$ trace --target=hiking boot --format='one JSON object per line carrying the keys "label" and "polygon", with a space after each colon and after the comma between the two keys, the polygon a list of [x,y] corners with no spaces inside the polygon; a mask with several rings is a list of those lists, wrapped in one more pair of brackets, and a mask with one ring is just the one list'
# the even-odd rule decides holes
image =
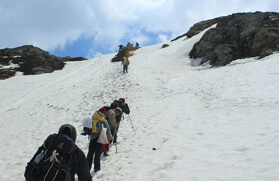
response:
{"label": "hiking boot", "polygon": [[109,156],[108,152],[106,151],[105,150],[103,155],[105,156]]}
{"label": "hiking boot", "polygon": [[100,169],[101,168],[96,168],[95,167],[94,172],[98,172]]}

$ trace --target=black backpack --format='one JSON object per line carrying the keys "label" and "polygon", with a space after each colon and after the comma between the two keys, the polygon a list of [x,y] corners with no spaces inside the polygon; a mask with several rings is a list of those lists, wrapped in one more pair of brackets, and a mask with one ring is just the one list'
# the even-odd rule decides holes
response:
{"label": "black backpack", "polygon": [[61,134],[53,134],[46,139],[44,143],[43,148],[39,154],[35,157],[34,162],[27,166],[26,173],[27,171],[26,178],[27,181],[70,181],[71,179],[70,172],[73,162],[73,154],[75,147],[74,141],[69,137],[65,135]]}
{"label": "black backpack", "polygon": [[104,106],[104,107],[107,113],[110,109],[112,109],[112,108],[108,106]]}
{"label": "black backpack", "polygon": [[111,109],[115,109],[116,107],[120,107],[120,106],[122,102],[121,100],[114,100],[113,104],[112,102],[110,106]]}

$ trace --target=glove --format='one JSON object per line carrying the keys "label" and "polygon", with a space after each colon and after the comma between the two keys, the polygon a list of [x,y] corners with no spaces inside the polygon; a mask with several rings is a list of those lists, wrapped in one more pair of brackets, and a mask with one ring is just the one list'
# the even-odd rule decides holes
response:
{"label": "glove", "polygon": [[84,127],[82,133],[81,131],[81,135],[85,136],[90,134],[91,131],[92,130],[86,127]]}

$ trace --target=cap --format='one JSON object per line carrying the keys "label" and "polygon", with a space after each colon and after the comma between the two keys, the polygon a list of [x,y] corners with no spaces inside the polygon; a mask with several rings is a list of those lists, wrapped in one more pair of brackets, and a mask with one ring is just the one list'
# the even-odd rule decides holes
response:
{"label": "cap", "polygon": [[121,112],[119,113],[122,113],[122,109],[120,107],[116,107],[115,110],[116,111],[117,110]]}
{"label": "cap", "polygon": [[119,100],[123,102],[124,104],[125,102],[125,98],[119,98]]}

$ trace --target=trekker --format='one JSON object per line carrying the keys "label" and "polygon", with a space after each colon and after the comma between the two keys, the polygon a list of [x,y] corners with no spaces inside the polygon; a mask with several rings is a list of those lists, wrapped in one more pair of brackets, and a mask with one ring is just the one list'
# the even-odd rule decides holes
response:
{"label": "trekker", "polygon": [[[109,108],[108,106],[103,107],[107,110],[107,114],[106,119],[107,119],[109,123],[111,128],[111,132],[113,136],[113,143],[116,143],[117,141],[117,134],[119,127],[119,126],[121,119],[122,113],[124,112],[127,114],[131,113],[130,112],[128,105],[129,104],[125,104],[125,106],[122,101],[126,102],[124,98],[120,98],[119,100],[114,100],[113,104],[112,102]],[[108,152],[109,150],[109,146],[110,144],[106,144],[108,145],[104,145],[102,151],[104,152],[104,156],[109,156]],[[108,142],[110,143],[110,141]]]}
{"label": "trekker", "polygon": [[111,130],[111,131],[113,138],[108,144],[104,146],[103,150],[104,152],[104,156],[109,156],[109,154],[107,153],[109,150],[109,148],[110,142],[114,140],[117,136],[117,131],[116,116],[117,116],[122,113],[122,112],[121,108],[117,107],[114,109],[110,107],[107,107],[108,110],[107,113],[106,119],[108,120]]}
{"label": "trekker", "polygon": [[89,165],[89,170],[91,169],[93,160],[93,155],[94,157],[94,172],[96,172],[100,170],[101,169],[100,164],[100,158],[102,151],[103,144],[99,143],[98,140],[99,137],[102,129],[102,124],[104,128],[107,128],[106,134],[110,139],[114,139],[113,138],[111,134],[110,127],[106,119],[105,120],[106,112],[106,111],[104,107],[102,107],[102,108],[95,112],[92,117],[92,130],[90,134],[89,135],[90,138],[89,149],[87,156],[87,160]]}
{"label": "trekker", "polygon": [[[130,114],[130,110],[128,105],[125,101],[125,98],[119,98],[119,100],[114,100],[114,101],[111,105],[112,109],[114,107],[120,107],[122,111],[120,114],[115,117],[117,126],[117,132],[118,132],[120,125],[120,123],[123,113],[128,114]],[[117,142],[117,134],[114,138],[113,142]]]}
{"label": "trekker", "polygon": [[107,117],[109,124],[111,128],[111,132],[113,136],[113,138],[115,138],[117,134],[117,129],[116,116],[120,115],[122,113],[122,109],[118,107],[114,109],[110,109],[107,113]]}
{"label": "trekker", "polygon": [[116,119],[117,125],[121,120],[121,118],[123,113],[128,114],[130,114],[130,110],[128,105],[129,104],[125,102],[125,98],[119,98],[119,106],[117,107],[120,107],[122,111],[122,113],[116,117]]}
{"label": "trekker", "polygon": [[130,63],[127,57],[125,55],[122,60],[123,68],[123,75],[125,72],[128,73],[128,66]]}
{"label": "trekker", "polygon": [[69,124],[65,124],[60,127],[58,134],[53,134],[49,136],[44,142],[42,146],[38,148],[38,150],[35,154],[31,160],[27,165],[24,175],[27,181],[48,180],[56,180],[73,181],[75,180],[74,175],[77,174],[80,181],[92,181],[92,177],[89,171],[88,163],[82,150],[78,148],[75,143],[76,139],[76,128]]}

